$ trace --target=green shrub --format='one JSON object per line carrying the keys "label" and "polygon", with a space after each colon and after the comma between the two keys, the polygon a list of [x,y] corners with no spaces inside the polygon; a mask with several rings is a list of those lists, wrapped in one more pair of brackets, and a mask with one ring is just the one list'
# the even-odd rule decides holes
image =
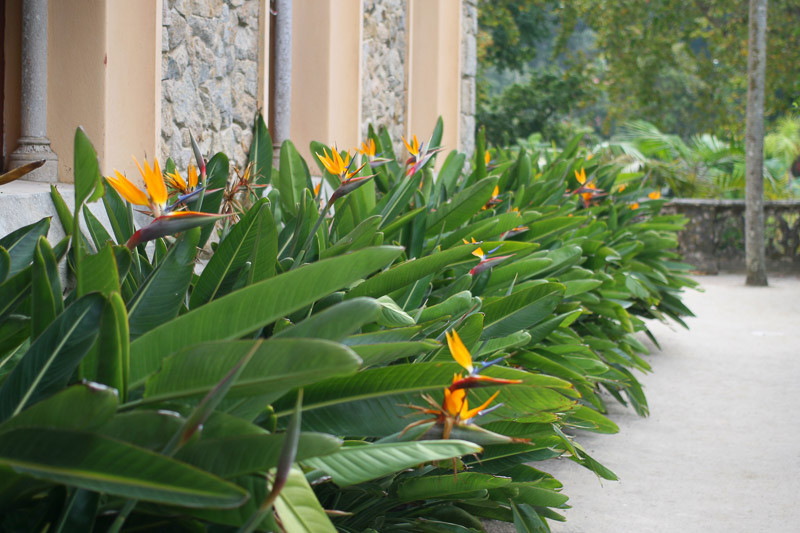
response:
{"label": "green shrub", "polygon": [[[0,239],[0,509],[4,531],[155,530],[416,531],[481,531],[481,517],[514,522],[520,531],[545,530],[568,500],[556,478],[527,464],[562,455],[608,479],[616,478],[569,435],[575,428],[610,434],[618,429],[604,414],[607,394],[645,414],[648,406],[633,370],[649,370],[637,332],[649,333],[644,318],[680,319],[690,313],[680,302],[680,290],[694,285],[673,250],[683,218],[658,214],[661,204],[635,182],[618,183],[619,168],[588,159],[572,141],[560,154],[501,151],[487,165],[482,136],[468,172],[465,155],[450,151],[438,172],[433,171],[442,129],[441,121],[428,142],[411,144],[411,160],[393,155],[388,135],[369,132],[377,155],[364,155],[361,168],[314,142],[311,149],[332,194],[315,193],[309,167],[288,140],[280,150],[280,170],[272,169],[271,141],[259,116],[247,170],[230,179],[227,158],[219,153],[206,162],[196,149],[200,183],[177,203],[162,200],[154,184],[143,201],[160,217],[136,231],[131,208],[116,191],[136,197],[126,184],[104,187],[91,144],[79,130],[75,148],[76,209],[70,214],[56,190],[52,195],[68,238],[52,247],[45,239],[48,218]],[[219,240],[203,271],[195,274],[195,260],[213,232],[215,221]],[[82,204],[101,199],[111,224],[112,236]],[[64,296],[56,264],[66,256],[75,285]],[[149,186],[159,172],[145,166]],[[89,234],[76,229],[82,215]],[[179,211],[184,203],[196,214]]]}

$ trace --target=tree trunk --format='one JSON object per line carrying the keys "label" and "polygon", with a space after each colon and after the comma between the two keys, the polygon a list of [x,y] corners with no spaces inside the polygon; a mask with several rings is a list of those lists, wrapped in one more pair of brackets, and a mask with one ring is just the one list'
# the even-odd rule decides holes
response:
{"label": "tree trunk", "polygon": [[766,45],[767,0],[750,0],[749,9],[748,74],[748,92],[745,141],[746,157],[746,201],[745,224],[746,284],[750,286],[767,286],[765,263],[763,201],[763,178],[764,108]]}

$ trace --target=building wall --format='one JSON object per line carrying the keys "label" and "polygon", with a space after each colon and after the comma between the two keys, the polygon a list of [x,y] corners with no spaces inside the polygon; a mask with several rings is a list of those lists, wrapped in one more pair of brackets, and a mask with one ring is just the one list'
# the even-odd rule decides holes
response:
{"label": "building wall", "polygon": [[161,139],[161,158],[171,156],[179,168],[185,168],[191,157],[190,131],[194,134],[205,155],[221,151],[227,154],[235,165],[245,165],[252,136],[253,119],[261,98],[259,93],[262,85],[259,80],[259,51],[263,51],[259,30],[259,16],[264,3],[256,0],[163,0],[162,64]]}
{"label": "building wall", "polygon": [[[191,161],[190,129],[207,155],[224,150],[238,166],[245,163],[255,111],[267,105],[269,0],[152,0],[148,2],[121,2],[117,0],[49,1],[48,106],[48,135],[59,158],[59,180],[72,182],[72,144],[76,126],[83,125],[95,145],[105,174],[117,168],[137,180],[139,175],[130,157],[172,157],[182,169]],[[476,0],[295,0],[293,24],[293,71],[291,137],[304,156],[309,157],[308,144],[312,139],[353,149],[363,138],[369,122],[387,127],[401,154],[400,135],[417,134],[422,140],[429,136],[438,115],[445,116],[444,147],[471,149],[474,124],[474,34],[477,28]],[[19,134],[21,1],[6,2],[5,62],[4,155],[14,151]]]}
{"label": "building wall", "polygon": [[407,83],[406,76],[407,60],[408,0],[364,0],[363,7],[364,14],[363,21],[362,59],[363,63],[362,92],[362,138],[366,138],[369,124],[373,124],[375,128],[384,127],[395,142],[394,150],[398,154],[403,148],[401,136],[406,135],[407,109]]}

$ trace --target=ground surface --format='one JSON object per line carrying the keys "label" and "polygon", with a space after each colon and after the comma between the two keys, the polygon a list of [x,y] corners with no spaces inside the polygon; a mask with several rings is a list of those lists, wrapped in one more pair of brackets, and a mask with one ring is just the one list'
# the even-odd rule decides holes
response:
{"label": "ground surface", "polygon": [[[685,302],[698,316],[686,320],[691,330],[655,323],[650,326],[662,348],[649,357],[654,372],[641,378],[650,404],[651,416],[643,420],[624,408],[613,407],[610,416],[621,427],[618,435],[579,434],[579,440],[591,455],[618,474],[620,482],[600,481],[593,473],[565,460],[534,464],[562,481],[573,508],[565,511],[567,523],[552,523],[553,533],[800,532],[800,279],[794,277],[770,278],[770,288],[745,288],[742,275],[698,277],[705,293],[687,292]],[[486,531],[498,533],[514,530],[513,526],[492,523]]]}

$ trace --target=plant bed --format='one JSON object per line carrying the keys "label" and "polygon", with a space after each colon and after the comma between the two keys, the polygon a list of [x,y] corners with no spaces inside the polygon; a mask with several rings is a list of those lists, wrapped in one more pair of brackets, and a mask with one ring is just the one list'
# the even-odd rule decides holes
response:
{"label": "plant bed", "polygon": [[[38,531],[59,529],[209,531],[482,531],[481,518],[513,522],[520,531],[545,531],[568,501],[558,480],[530,464],[561,455],[609,480],[616,477],[566,433],[575,428],[613,434],[601,390],[645,416],[648,403],[633,372],[650,370],[637,332],[649,333],[643,318],[681,321],[688,314],[679,292],[694,285],[674,250],[684,217],[659,214],[663,203],[634,181],[622,182],[619,169],[587,158],[574,139],[562,152],[530,153],[526,149],[500,150],[489,159],[481,135],[475,160],[453,151],[435,172],[442,121],[426,143],[408,142],[409,155],[395,156],[386,132],[371,132],[357,164],[356,155],[312,142],[313,162],[304,162],[290,141],[281,147],[279,170],[273,169],[271,140],[259,116],[247,168],[231,178],[223,153],[206,160],[196,149],[197,168],[179,172],[166,161],[171,191],[165,188],[160,167],[143,164],[144,192],[120,176],[102,179],[92,145],[79,129],[75,146],[75,210],[67,210],[57,192],[52,195],[68,237],[53,246],[45,240],[48,218],[0,239],[0,471],[0,506],[4,530]],[[76,288],[63,295],[55,265],[66,257]],[[195,259],[215,231],[219,239],[202,273],[194,273]],[[108,231],[82,205],[101,200],[111,224]],[[153,212],[153,223],[135,228],[131,201]],[[315,164],[333,193],[320,195],[308,168]],[[82,216],[89,232],[74,231]]]}

